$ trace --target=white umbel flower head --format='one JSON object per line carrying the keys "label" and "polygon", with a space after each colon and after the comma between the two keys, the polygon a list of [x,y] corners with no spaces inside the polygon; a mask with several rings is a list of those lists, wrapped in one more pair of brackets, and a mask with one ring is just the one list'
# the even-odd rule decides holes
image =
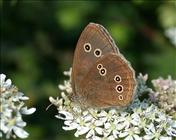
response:
{"label": "white umbel flower head", "polygon": [[[171,118],[173,117],[168,116],[164,111],[160,109],[149,100],[145,100],[141,101],[139,98],[145,93],[149,94],[154,91],[146,86],[146,84],[148,77],[146,74],[144,77],[141,73],[138,77],[138,87],[136,96],[132,104],[128,108],[121,110],[115,108],[111,108],[107,110],[102,110],[104,109],[99,110],[91,108],[85,109],[87,110],[82,110],[79,106],[73,103],[69,100],[68,95],[72,92],[71,85],[71,80],[64,81],[64,85],[60,85],[59,87],[62,91],[61,95],[55,99],[52,97],[49,98],[50,102],[57,107],[58,113],[56,116],[59,120],[60,119],[64,120],[64,125],[62,128],[66,131],[75,130],[75,137],[83,136],[88,140],[115,140],[119,139],[132,140],[137,140],[157,138],[161,139],[165,138],[169,140],[176,137],[176,121]],[[71,77],[71,71],[63,73]]]}
{"label": "white umbel flower head", "polygon": [[6,139],[14,138],[18,137],[23,139],[28,137],[30,135],[23,129],[26,125],[26,122],[23,121],[22,116],[23,114],[28,115],[29,115],[35,112],[35,110],[37,109],[33,108],[28,109],[25,105],[24,101],[29,99],[28,97],[24,96],[25,95],[21,92],[19,92],[17,88],[13,85],[12,84],[11,80],[9,79],[6,80],[6,75],[2,74],[0,74],[0,102],[1,106],[0,111],[0,126],[1,124],[0,131],[0,137],[6,137]]}

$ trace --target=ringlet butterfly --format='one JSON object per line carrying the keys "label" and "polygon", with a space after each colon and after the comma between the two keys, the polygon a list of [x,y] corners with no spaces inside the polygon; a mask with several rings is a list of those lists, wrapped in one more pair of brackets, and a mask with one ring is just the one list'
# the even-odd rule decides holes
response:
{"label": "ringlet butterfly", "polygon": [[112,38],[107,31],[102,25],[93,23],[89,23],[82,32],[77,44],[74,55],[73,65],[72,70],[71,83],[73,92],[70,96],[72,101],[79,103],[81,107],[85,108],[92,107],[100,108],[119,107],[124,107],[128,105],[132,101],[135,91],[136,86],[135,73],[133,69],[130,64],[119,51],[115,43]]}

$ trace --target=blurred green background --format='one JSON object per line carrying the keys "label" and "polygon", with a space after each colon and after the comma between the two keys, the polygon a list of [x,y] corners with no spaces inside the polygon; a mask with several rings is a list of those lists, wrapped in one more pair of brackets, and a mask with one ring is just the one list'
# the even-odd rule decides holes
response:
{"label": "blurred green background", "polygon": [[131,63],[137,74],[140,72],[149,74],[149,80],[162,76],[166,78],[169,75],[176,79],[176,47],[165,34],[166,30],[171,27],[176,27],[176,19],[174,15],[176,12],[176,4],[172,0],[166,2],[160,1],[151,2],[146,0],[133,0],[126,2],[119,1],[115,2],[91,1],[67,1],[63,2],[55,1],[19,0],[0,1],[1,9],[1,58],[0,62],[1,66],[1,72],[7,75],[20,90],[30,97],[30,100],[27,102],[28,106],[33,106],[37,108],[37,110],[33,115],[24,117],[24,120],[29,123],[25,129],[31,134],[27,140],[60,140],[75,139],[73,133],[75,132],[66,132],[62,130],[63,121],[58,120],[53,116],[58,113],[54,106],[47,111],[45,109],[50,104],[47,97],[51,96],[55,97],[59,95],[58,83],[63,83],[63,79],[67,78],[62,75],[64,70],[68,70],[72,65],[74,50],[80,34],[84,28],[89,22],[93,22],[101,24],[107,29],[114,39],[121,52]]}

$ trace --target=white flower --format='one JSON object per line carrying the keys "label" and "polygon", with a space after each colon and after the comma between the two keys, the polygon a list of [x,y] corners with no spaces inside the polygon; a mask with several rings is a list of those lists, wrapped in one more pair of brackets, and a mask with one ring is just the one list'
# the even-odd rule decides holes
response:
{"label": "white flower", "polygon": [[154,87],[155,91],[152,96],[155,97],[155,102],[157,102],[158,106],[163,109],[169,114],[176,117],[176,80],[172,79],[171,75],[170,77],[169,75],[167,79],[163,79],[162,77],[158,78],[159,79],[152,80],[152,83]]}
{"label": "white flower", "polygon": [[169,136],[173,136],[176,137],[176,128],[175,128],[171,126],[170,125],[167,129],[166,127],[166,131]]}
{"label": "white flower", "polygon": [[59,89],[62,90],[66,90],[66,92],[71,93],[72,91],[71,85],[69,81],[64,81],[64,85],[59,85]]}
{"label": "white flower", "polygon": [[76,119],[77,126],[77,130],[75,134],[76,138],[77,137],[80,135],[82,135],[86,133],[90,130],[89,125],[91,124],[89,120],[86,119],[88,118],[84,119],[84,117],[80,117]]}
{"label": "white flower", "polygon": [[70,68],[69,71],[65,71],[62,73],[66,76],[71,76],[72,68]]}
{"label": "white flower", "polygon": [[[144,112],[145,117],[152,121],[152,122],[156,120],[156,114],[158,110],[157,110],[156,106],[152,105],[151,106],[147,108]],[[151,113],[152,111],[152,115]]]}
{"label": "white flower", "polygon": [[1,92],[2,92],[10,87],[12,82],[11,81],[10,79],[5,80],[6,76],[5,74],[0,74],[0,78]]}
{"label": "white flower", "polygon": [[112,121],[114,122],[109,122],[105,123],[104,128],[105,126],[104,136],[109,136],[110,133],[112,133],[113,138],[116,139],[118,138],[119,131],[118,122],[117,120]]}
{"label": "white flower", "polygon": [[1,78],[0,85],[1,89],[0,90],[0,102],[1,106],[0,111],[0,118],[1,122],[0,133],[0,137],[6,136],[5,137],[8,139],[13,138],[11,137],[15,138],[16,136],[23,139],[28,137],[30,135],[23,129],[26,125],[26,121],[25,123],[22,119],[22,114],[28,115],[34,113],[36,109],[34,108],[27,109],[24,102],[23,101],[30,99],[23,94],[23,93],[18,91],[18,90],[12,83],[10,79],[6,80],[5,81],[6,76],[3,74],[1,74],[0,77]]}
{"label": "white flower", "polygon": [[96,134],[102,135],[103,133],[103,128],[100,127],[104,124],[99,121],[95,121],[93,120],[89,125],[90,130],[89,131],[86,136],[86,138],[94,137]]}
{"label": "white flower", "polygon": [[125,116],[123,115],[118,118],[119,124],[118,123],[120,129],[121,128],[126,128],[126,129],[130,127],[131,125],[135,126],[139,125],[140,121],[140,118],[138,114],[136,113],[132,113],[134,114],[128,114]]}
{"label": "white flower", "polygon": [[[75,134],[76,138],[77,137],[86,133],[87,133],[86,138],[89,138],[95,136],[95,133],[97,133],[101,135],[102,135],[103,132],[101,127],[98,127],[103,125],[103,123],[99,123],[101,122],[95,120],[91,115],[87,115],[79,117],[75,120],[72,118],[68,118],[70,119],[69,121],[67,117],[67,119],[64,123],[66,126],[63,127],[64,130],[70,130],[77,129],[76,133]],[[66,113],[65,111],[65,116],[68,112]]]}
{"label": "white flower", "polygon": [[140,132],[139,128],[137,127],[131,127],[127,129],[126,128],[123,132],[122,131],[119,135],[120,138],[124,138],[124,140],[141,140],[143,139],[139,136]]}
{"label": "white flower", "polygon": [[163,139],[170,140],[171,140],[171,137],[167,136],[169,137],[163,136],[162,137],[161,133],[163,129],[158,127],[158,129],[156,129],[157,127],[156,125],[156,128],[152,122],[149,126],[148,124],[148,127],[144,129],[146,134],[143,138],[146,140],[156,139],[161,140],[165,140]]}
{"label": "white flower", "polygon": [[105,123],[106,122],[112,121],[116,119],[118,115],[119,115],[115,109],[110,109],[108,112],[103,110],[102,110],[97,114],[96,114],[99,119],[103,122]]}
{"label": "white flower", "polygon": [[64,71],[64,75],[69,76],[70,76],[70,80],[67,81],[67,80],[64,81],[64,85],[60,85],[58,86],[60,90],[66,90],[67,93],[72,93],[71,82],[70,84],[71,78],[71,73],[72,69],[71,67],[69,71]]}

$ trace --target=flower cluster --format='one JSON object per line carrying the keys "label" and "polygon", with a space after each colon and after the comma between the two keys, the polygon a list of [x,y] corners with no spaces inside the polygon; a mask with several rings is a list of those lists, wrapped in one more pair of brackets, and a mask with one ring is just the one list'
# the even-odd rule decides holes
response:
{"label": "flower cluster", "polygon": [[155,80],[152,80],[153,85],[154,87],[155,93],[154,95],[158,104],[160,108],[162,108],[167,111],[166,112],[170,114],[176,118],[176,80],[174,80],[170,77],[172,76],[168,76],[168,78],[166,79],[161,78],[161,77]]}
{"label": "flower cluster", "polygon": [[[138,82],[137,93],[133,103],[129,107],[125,109],[119,109],[113,108],[106,110],[101,110],[90,108],[86,110],[83,110],[78,106],[69,100],[68,95],[72,92],[71,87],[70,80],[65,81],[63,85],[59,85],[59,87],[62,91],[60,96],[55,99],[52,97],[49,98],[50,102],[57,107],[58,113],[56,116],[59,120],[60,119],[64,120],[64,125],[62,128],[67,131],[70,130],[75,130],[75,137],[81,136],[88,140],[104,140],[102,139],[111,140],[119,139],[132,140],[140,140],[144,139],[148,140],[153,139],[170,140],[176,137],[176,121],[172,119],[172,117],[166,114],[160,109],[158,107],[147,100],[141,100],[137,97],[147,92],[149,93],[154,92],[145,85],[147,79],[147,75],[143,76],[141,73],[138,77]],[[70,76],[72,72],[66,72],[64,73]]]}
{"label": "flower cluster", "polygon": [[27,138],[29,134],[24,130],[22,129],[26,126],[26,122],[24,122],[22,118],[22,114],[28,115],[34,113],[36,109],[34,108],[32,108],[28,109],[25,105],[24,101],[29,99],[28,97],[24,96],[24,94],[23,93],[18,91],[17,87],[13,86],[11,80],[9,79],[6,80],[6,75],[2,74],[0,74],[0,126],[1,124],[0,131],[0,137],[6,137],[6,139],[19,137],[20,138]]}

